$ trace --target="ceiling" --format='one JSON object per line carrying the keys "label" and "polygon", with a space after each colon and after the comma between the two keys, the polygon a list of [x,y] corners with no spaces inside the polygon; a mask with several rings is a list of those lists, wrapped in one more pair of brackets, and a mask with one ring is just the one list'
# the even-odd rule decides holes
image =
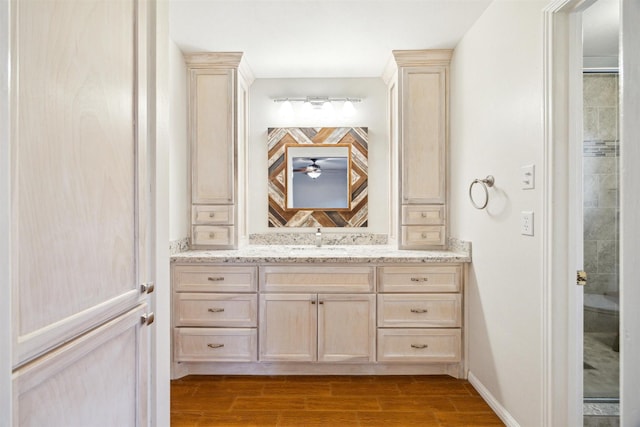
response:
{"label": "ceiling", "polygon": [[598,0],[584,11],[583,16],[583,48],[585,57],[598,57],[602,58],[618,56],[619,14],[619,0]]}
{"label": "ceiling", "polygon": [[453,48],[493,0],[170,0],[170,35],[183,52],[218,51],[240,51],[245,53],[245,59],[257,78],[336,77],[380,77],[391,56],[391,50]]}

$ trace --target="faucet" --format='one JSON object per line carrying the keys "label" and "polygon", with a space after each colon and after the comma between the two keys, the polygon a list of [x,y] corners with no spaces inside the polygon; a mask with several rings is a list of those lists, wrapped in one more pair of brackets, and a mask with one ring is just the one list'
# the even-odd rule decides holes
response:
{"label": "faucet", "polygon": [[322,245],[322,236],[321,229],[319,228],[317,228],[317,230],[315,234],[316,247],[321,247]]}

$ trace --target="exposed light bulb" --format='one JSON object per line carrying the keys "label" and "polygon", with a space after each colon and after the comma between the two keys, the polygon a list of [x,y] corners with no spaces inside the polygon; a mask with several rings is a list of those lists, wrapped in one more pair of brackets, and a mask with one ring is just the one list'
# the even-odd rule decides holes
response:
{"label": "exposed light bulb", "polygon": [[289,119],[293,117],[293,107],[291,101],[287,100],[283,101],[280,108],[280,115],[285,118]]}
{"label": "exposed light bulb", "polygon": [[309,117],[311,114],[313,108],[311,102],[307,101],[306,100],[303,104],[302,109],[302,115],[305,117]]}
{"label": "exposed light bulb", "polygon": [[322,110],[329,113],[332,112],[333,112],[333,106],[331,102],[329,101],[325,101],[322,106]]}
{"label": "exposed light bulb", "polygon": [[344,102],[342,112],[345,117],[352,117],[356,114],[356,110],[352,102],[348,99]]}
{"label": "exposed light bulb", "polygon": [[314,171],[310,171],[306,172],[306,175],[313,179],[317,179],[321,174],[321,171],[317,170],[312,170]]}

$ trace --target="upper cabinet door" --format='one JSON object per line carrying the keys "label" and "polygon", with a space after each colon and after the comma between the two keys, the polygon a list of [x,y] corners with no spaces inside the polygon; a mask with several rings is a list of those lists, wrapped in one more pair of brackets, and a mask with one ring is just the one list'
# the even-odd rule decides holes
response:
{"label": "upper cabinet door", "polygon": [[235,130],[234,103],[235,69],[199,69],[190,69],[190,108],[191,156],[191,191],[193,204],[231,204],[235,202],[234,180],[235,162]]}
{"label": "upper cabinet door", "polygon": [[446,67],[432,66],[428,67],[407,67],[402,69],[402,135],[401,142],[402,204],[443,204],[446,199],[446,136],[447,124],[446,83]]}
{"label": "upper cabinet door", "polygon": [[15,38],[12,45],[11,104],[14,120],[11,131],[12,177],[12,286],[13,292],[14,368],[31,360],[137,305],[142,298],[139,284],[148,280],[149,265],[147,240],[150,236],[147,131],[147,34],[146,5],[132,0],[56,1],[13,2],[12,31]]}

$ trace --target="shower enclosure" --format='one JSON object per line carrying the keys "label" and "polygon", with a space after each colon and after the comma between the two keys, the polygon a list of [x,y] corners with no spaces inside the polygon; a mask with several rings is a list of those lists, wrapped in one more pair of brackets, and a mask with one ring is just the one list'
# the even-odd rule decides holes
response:
{"label": "shower enclosure", "polygon": [[584,73],[583,84],[584,141],[583,146],[584,253],[584,269],[589,277],[584,296],[584,392],[585,402],[600,403],[604,402],[615,403],[619,402],[619,167],[618,104],[618,74],[613,72]]}

